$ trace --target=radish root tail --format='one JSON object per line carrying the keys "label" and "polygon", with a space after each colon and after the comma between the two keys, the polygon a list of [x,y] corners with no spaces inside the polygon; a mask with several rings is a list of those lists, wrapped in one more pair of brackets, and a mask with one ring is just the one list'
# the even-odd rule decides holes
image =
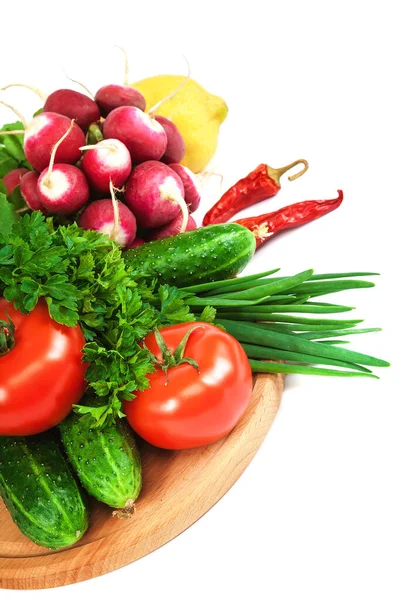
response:
{"label": "radish root tail", "polygon": [[183,197],[181,196],[176,196],[173,201],[179,205],[181,209],[182,215],[182,221],[179,233],[182,233],[186,231],[186,229],[188,222],[189,214],[188,207]]}
{"label": "radish root tail", "polygon": [[117,48],[123,52],[125,58],[124,73],[124,85],[127,86],[129,85],[129,60],[127,52],[124,48],[118,45],[114,45],[114,48]]}
{"label": "radish root tail", "polygon": [[111,143],[109,144],[98,143],[96,144],[90,145],[86,145],[79,148],[82,151],[94,149],[94,148],[99,149],[107,149],[111,151],[116,152],[118,149],[116,145]]}
{"label": "radish root tail", "polygon": [[40,97],[42,101],[46,101],[47,97],[47,96],[44,92],[33,86],[21,83],[13,83],[5,86],[0,89],[0,91],[4,91],[10,88],[15,87],[22,87],[30,90]]}
{"label": "radish root tail", "polygon": [[5,106],[11,110],[17,115],[19,119],[22,123],[25,130],[27,129],[27,122],[25,118],[16,108],[9,104],[1,100],[0,99],[0,103]]}
{"label": "radish root tail", "polygon": [[59,147],[62,143],[67,137],[70,133],[75,123],[75,119],[72,119],[69,127],[63,135],[54,145],[50,156],[50,160],[47,174],[45,179],[43,182],[48,188],[50,185],[50,179],[54,165],[56,153]]}
{"label": "radish root tail", "polygon": [[115,195],[115,189],[113,185],[111,178],[110,180],[109,187],[112,201],[114,216],[114,223],[113,228],[108,236],[111,240],[116,242],[119,231],[120,221],[120,216],[118,202]]}
{"label": "radish root tail", "polygon": [[184,54],[183,56],[187,65],[187,73],[185,77],[175,90],[174,90],[168,95],[157,103],[147,111],[149,115],[153,115],[160,107],[163,104],[168,100],[174,97],[182,88],[186,84],[190,77],[190,65],[188,60]]}
{"label": "radish root tail", "polygon": [[70,77],[65,70],[66,69],[63,69],[64,75],[65,75],[67,79],[83,88],[89,95],[93,100],[95,96],[94,95],[88,88],[88,87],[81,82]]}

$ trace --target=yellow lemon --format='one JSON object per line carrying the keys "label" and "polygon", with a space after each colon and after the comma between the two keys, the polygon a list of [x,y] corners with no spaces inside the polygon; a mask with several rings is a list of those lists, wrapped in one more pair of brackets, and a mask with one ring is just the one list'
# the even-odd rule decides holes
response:
{"label": "yellow lemon", "polygon": [[[185,142],[186,150],[181,163],[197,173],[203,170],[210,161],[216,150],[220,125],[227,116],[228,108],[224,100],[208,92],[193,79],[189,78],[178,92],[171,98],[165,101],[155,112],[172,120],[179,130]],[[174,91],[186,77],[173,75],[159,75],[144,79],[131,85],[143,94],[146,100],[147,111]]]}

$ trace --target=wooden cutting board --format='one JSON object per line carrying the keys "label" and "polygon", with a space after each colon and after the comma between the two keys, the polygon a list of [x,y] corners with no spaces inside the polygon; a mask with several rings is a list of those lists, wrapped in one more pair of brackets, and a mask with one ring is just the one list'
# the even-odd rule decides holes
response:
{"label": "wooden cutting board", "polygon": [[163,451],[145,444],[141,448],[144,483],[142,493],[136,504],[137,510],[130,520],[120,520],[111,516],[111,509],[94,501],[91,510],[90,526],[84,537],[73,547],[58,551],[50,550],[37,546],[20,533],[0,499],[0,588],[19,589],[39,589],[61,586],[92,578],[117,569],[147,555],[178,535],[204,515],[230,488],[239,477],[252,459],[267,433],[278,409],[283,389],[283,375],[261,375],[255,377],[252,399],[248,410],[233,432],[220,441],[209,446],[187,451]]}

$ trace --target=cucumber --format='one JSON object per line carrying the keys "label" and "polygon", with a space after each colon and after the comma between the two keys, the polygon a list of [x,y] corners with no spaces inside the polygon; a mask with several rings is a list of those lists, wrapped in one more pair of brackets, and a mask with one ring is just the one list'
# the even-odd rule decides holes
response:
{"label": "cucumber", "polygon": [[55,437],[52,432],[28,437],[0,437],[0,494],[14,521],[24,535],[40,546],[52,549],[60,549],[72,545],[82,537],[88,526],[88,513],[85,501]]}
{"label": "cucumber", "polygon": [[88,493],[100,501],[114,508],[123,509],[114,513],[120,517],[129,516],[134,510],[134,503],[140,493],[142,484],[142,472],[139,454],[132,431],[124,420],[119,419],[117,423],[100,428],[92,428],[92,423],[90,418],[72,412],[59,426],[62,442],[69,460],[82,485]]}
{"label": "cucumber", "polygon": [[230,278],[242,271],[253,257],[256,247],[255,237],[247,228],[235,223],[229,223],[209,226],[151,242],[125,252],[124,257],[133,270],[133,276],[146,274],[157,278],[160,284],[168,284],[180,287]]}

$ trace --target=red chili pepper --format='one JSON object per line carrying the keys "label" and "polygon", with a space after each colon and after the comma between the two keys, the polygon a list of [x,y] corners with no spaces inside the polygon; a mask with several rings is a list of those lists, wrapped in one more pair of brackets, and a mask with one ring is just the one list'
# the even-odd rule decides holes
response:
{"label": "red chili pepper", "polygon": [[221,199],[205,214],[202,225],[206,225],[226,222],[241,210],[258,202],[273,196],[280,190],[280,177],[290,169],[299,164],[303,164],[304,168],[298,173],[287,178],[291,181],[295,180],[306,172],[308,168],[307,160],[300,159],[282,168],[276,169],[262,163],[246,177],[240,180],[222,195]]}
{"label": "red chili pepper", "polygon": [[300,202],[285,207],[274,212],[254,217],[245,218],[235,221],[252,231],[256,239],[256,248],[260,247],[263,243],[279,232],[289,228],[293,228],[312,221],[330,212],[341,205],[343,198],[343,194],[342,190],[338,190],[338,197],[334,199],[324,200],[313,200]]}

